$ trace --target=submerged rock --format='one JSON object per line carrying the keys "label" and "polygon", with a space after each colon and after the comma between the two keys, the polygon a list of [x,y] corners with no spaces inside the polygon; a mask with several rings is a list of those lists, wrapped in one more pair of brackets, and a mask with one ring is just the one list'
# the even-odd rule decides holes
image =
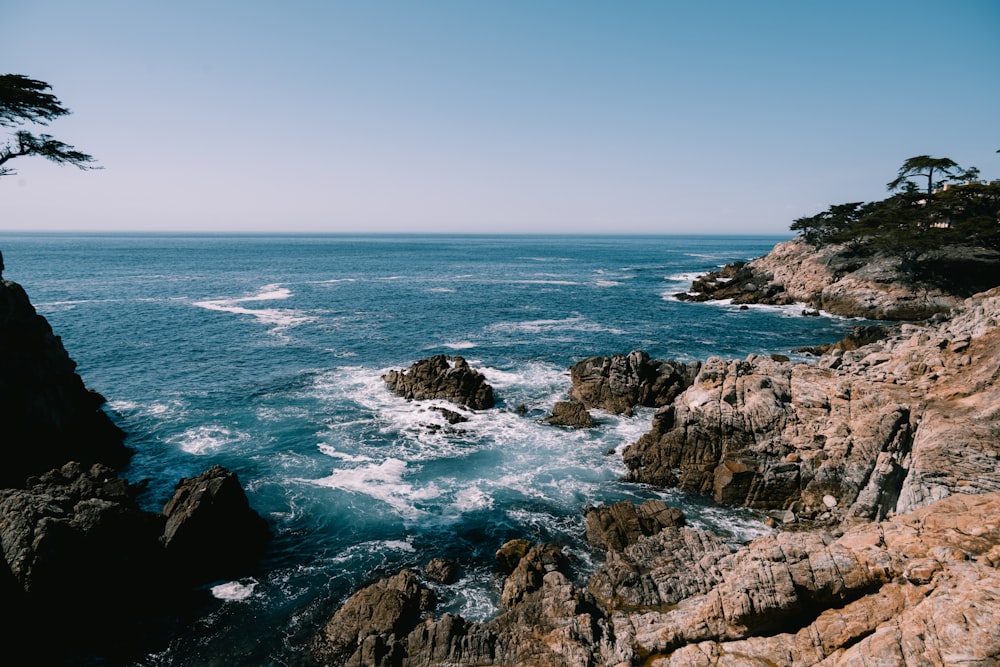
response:
{"label": "submerged rock", "polygon": [[408,370],[392,370],[381,377],[391,391],[407,399],[414,400],[442,399],[477,410],[493,408],[495,403],[493,390],[482,374],[470,367],[464,358],[457,356],[449,358],[443,354],[415,362]]}

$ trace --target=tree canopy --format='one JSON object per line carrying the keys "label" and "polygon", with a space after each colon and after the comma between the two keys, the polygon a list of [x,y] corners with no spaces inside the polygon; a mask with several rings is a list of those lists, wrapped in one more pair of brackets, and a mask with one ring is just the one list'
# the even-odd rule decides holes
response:
{"label": "tree canopy", "polygon": [[[13,128],[22,126],[27,123],[42,125],[70,113],[69,109],[62,105],[59,99],[49,92],[51,86],[47,83],[17,74],[0,74],[0,126]],[[35,134],[18,128],[0,148],[0,176],[16,173],[6,164],[12,159],[28,156],[39,156],[61,165],[68,164],[83,169],[99,169],[93,157],[44,133]]]}
{"label": "tree canopy", "polygon": [[927,175],[927,194],[931,194],[935,184],[933,179],[935,170],[944,176],[954,176],[953,170],[960,169],[957,163],[948,158],[935,158],[925,155],[908,158],[901,167],[897,178],[887,184],[888,191],[905,188],[911,177]]}
{"label": "tree canopy", "polygon": [[[1000,182],[984,183],[971,179],[966,183],[925,193],[912,186],[883,200],[868,203],[858,202],[834,205],[815,215],[796,219],[791,226],[805,241],[818,246],[829,243],[844,243],[860,252],[884,251],[903,257],[915,257],[921,253],[948,245],[981,247],[1000,251]],[[907,160],[900,171],[901,179],[906,180],[917,170],[925,170],[931,180],[933,171],[954,172],[960,168],[951,160],[919,156]],[[978,177],[979,170],[971,167],[957,175],[961,178]]]}

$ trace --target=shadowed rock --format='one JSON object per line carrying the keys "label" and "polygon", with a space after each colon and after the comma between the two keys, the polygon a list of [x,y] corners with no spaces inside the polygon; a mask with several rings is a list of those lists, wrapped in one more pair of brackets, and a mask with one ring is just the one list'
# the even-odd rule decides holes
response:
{"label": "shadowed rock", "polygon": [[9,281],[0,281],[0,439],[4,444],[7,455],[0,469],[0,487],[22,486],[29,475],[39,475],[74,459],[87,466],[97,462],[115,467],[126,464],[132,452],[123,445],[123,434],[100,408],[105,399],[98,394],[88,390],[75,370],[76,366],[44,317],[38,315],[21,286]]}
{"label": "shadowed rock", "polygon": [[183,479],[178,483],[174,495],[164,508],[163,515],[166,521],[162,540],[168,554],[174,564],[192,580],[206,580],[236,576],[244,573],[254,565],[262,547],[270,537],[266,523],[250,506],[236,474],[216,465],[196,477]]}

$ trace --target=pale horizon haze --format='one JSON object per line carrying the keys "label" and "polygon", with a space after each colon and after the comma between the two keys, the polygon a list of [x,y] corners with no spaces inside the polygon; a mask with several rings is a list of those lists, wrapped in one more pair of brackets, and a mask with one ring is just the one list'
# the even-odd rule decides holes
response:
{"label": "pale horizon haze", "polygon": [[566,1],[190,2],[0,0],[0,71],[43,80],[73,113],[44,127],[31,126],[94,156],[103,170],[86,172],[26,156],[7,163],[18,173],[0,178],[0,231],[148,231],[152,232],[784,234],[795,218],[816,213],[835,203],[881,199],[905,158],[924,153],[980,168],[983,178],[1000,179],[1000,7],[997,0],[793,2]]}

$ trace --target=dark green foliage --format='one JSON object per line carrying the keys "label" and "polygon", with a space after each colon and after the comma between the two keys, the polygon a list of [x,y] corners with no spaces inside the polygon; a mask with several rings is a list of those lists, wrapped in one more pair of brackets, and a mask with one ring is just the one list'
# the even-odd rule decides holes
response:
{"label": "dark green foliage", "polygon": [[[25,123],[46,124],[50,121],[70,113],[55,96],[47,92],[51,87],[44,82],[15,74],[0,75],[0,126],[14,127]],[[14,174],[13,170],[3,165],[14,158],[28,156],[39,156],[61,165],[68,164],[84,169],[100,169],[93,165],[94,158],[46,134],[35,135],[19,129],[0,149],[0,176]]]}
{"label": "dark green foliage", "polygon": [[[927,194],[932,193],[935,183],[933,179],[935,170],[949,178],[954,177],[953,170],[960,169],[959,165],[949,158],[935,158],[925,155],[908,158],[900,168],[897,178],[887,184],[887,188],[891,191],[907,186],[911,177],[927,175]],[[942,181],[936,184],[940,187],[945,181]]]}
{"label": "dark green foliage", "polygon": [[909,190],[876,202],[833,205],[826,211],[814,216],[799,218],[791,226],[792,231],[798,231],[804,240],[816,246],[832,243],[847,244],[859,252],[884,252],[902,257],[914,257],[928,251],[951,245],[986,248],[1000,251],[1000,183],[972,183],[955,186],[929,195]]}

